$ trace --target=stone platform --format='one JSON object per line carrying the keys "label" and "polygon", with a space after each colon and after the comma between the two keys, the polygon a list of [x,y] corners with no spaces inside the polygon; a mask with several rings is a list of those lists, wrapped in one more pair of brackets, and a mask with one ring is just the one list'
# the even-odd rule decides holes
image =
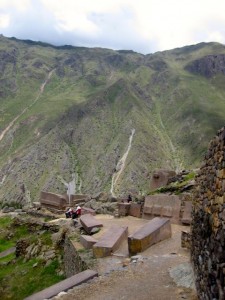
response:
{"label": "stone platform", "polygon": [[119,247],[121,243],[127,236],[128,231],[128,227],[126,226],[122,227],[117,225],[113,225],[107,230],[96,244],[94,244],[93,249],[93,253],[96,258],[99,258],[111,255],[112,252],[116,251]]}
{"label": "stone platform", "polygon": [[170,220],[167,218],[162,218],[156,217],[143,226],[139,229],[133,234],[128,237],[128,242],[129,254],[132,255],[139,253],[143,251],[152,245],[158,243],[158,242],[171,237],[172,234]]}

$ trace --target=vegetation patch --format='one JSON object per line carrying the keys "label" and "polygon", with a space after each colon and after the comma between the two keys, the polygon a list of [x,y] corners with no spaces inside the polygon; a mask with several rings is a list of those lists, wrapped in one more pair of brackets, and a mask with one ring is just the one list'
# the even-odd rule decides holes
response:
{"label": "vegetation patch", "polygon": [[[61,268],[62,254],[62,249],[54,250],[50,232],[41,230],[37,227],[35,232],[31,226],[24,224],[20,225],[11,218],[9,217],[0,217],[0,252],[4,251],[14,246],[21,241],[26,241],[27,245],[32,249],[30,252],[20,253],[17,251],[4,257],[0,258],[0,289],[1,299],[12,299],[19,300],[50,286],[64,279],[65,277]],[[49,253],[51,252],[56,254],[49,258],[45,256],[44,251]],[[34,255],[36,249],[38,249],[38,244],[41,250]]]}

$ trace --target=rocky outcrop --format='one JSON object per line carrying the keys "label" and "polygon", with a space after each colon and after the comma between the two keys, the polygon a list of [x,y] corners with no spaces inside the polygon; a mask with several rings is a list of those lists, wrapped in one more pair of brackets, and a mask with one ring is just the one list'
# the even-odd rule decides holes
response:
{"label": "rocky outcrop", "polygon": [[225,127],[220,130],[215,138],[211,142],[208,150],[205,156],[205,160],[196,179],[196,189],[193,202],[193,220],[191,228],[192,237],[191,240],[191,255],[194,267],[196,278],[196,287],[198,292],[199,298],[203,300],[214,299],[225,299],[225,291],[225,234],[224,230],[225,222],[225,150]]}
{"label": "rocky outcrop", "polygon": [[200,59],[193,61],[187,65],[186,65],[185,69],[192,73],[197,74],[210,78],[217,74],[225,74],[225,56],[224,54],[221,54],[217,55],[208,55]]}

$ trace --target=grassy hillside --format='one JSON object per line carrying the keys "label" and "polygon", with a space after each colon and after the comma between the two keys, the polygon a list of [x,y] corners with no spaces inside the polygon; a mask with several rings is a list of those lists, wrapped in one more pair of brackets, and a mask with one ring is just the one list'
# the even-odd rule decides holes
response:
{"label": "grassy hillside", "polygon": [[132,130],[135,129],[130,150],[116,184],[113,188],[116,195],[127,193],[131,190],[143,193],[148,191],[149,179],[153,170],[159,167],[177,170],[188,168],[198,167],[209,141],[224,124],[225,107],[224,66],[225,47],[216,43],[200,44],[144,56],[131,51],[114,51],[110,49],[69,47],[55,47],[45,44],[6,38],[0,36],[0,43],[0,169],[0,201],[5,202],[11,201],[26,202],[38,200],[40,190],[62,193],[66,191],[63,179],[69,183],[74,173],[77,180],[77,192],[92,193],[111,190],[113,173],[118,172],[120,160],[127,151]]}

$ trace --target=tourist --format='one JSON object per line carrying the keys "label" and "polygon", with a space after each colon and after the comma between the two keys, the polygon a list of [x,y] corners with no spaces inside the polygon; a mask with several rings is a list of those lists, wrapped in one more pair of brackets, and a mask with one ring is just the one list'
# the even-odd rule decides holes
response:
{"label": "tourist", "polygon": [[78,218],[81,214],[81,208],[78,204],[76,207],[76,209],[72,214],[72,219]]}
{"label": "tourist", "polygon": [[73,209],[69,207],[66,212],[66,214],[65,212],[66,218],[71,218],[73,213],[74,213]]}

